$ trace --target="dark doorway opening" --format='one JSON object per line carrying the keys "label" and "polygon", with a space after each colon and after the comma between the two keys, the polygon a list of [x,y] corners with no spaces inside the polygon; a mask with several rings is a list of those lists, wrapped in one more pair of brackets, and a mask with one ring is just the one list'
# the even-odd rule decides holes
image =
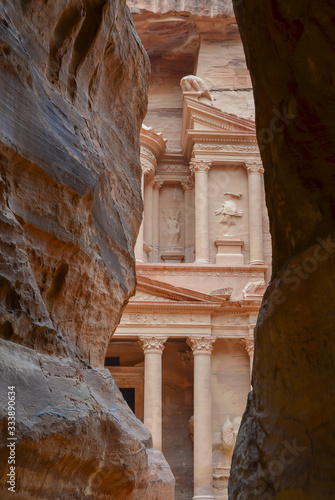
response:
{"label": "dark doorway opening", "polygon": [[135,413],[135,388],[120,388],[120,390],[123,396],[131,410]]}

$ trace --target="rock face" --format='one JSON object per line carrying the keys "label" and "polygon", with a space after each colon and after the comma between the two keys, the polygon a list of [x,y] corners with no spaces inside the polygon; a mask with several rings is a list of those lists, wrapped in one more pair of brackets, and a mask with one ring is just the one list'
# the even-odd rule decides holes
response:
{"label": "rock face", "polygon": [[292,3],[281,0],[273,2],[244,0],[235,8],[254,88],[258,136],[265,169],[265,183],[273,245],[273,277],[264,299],[255,332],[255,351],[253,385],[234,453],[229,489],[229,499],[333,499],[335,495],[335,423],[334,418],[335,396],[335,339],[334,335],[335,265],[334,248],[335,186],[334,95],[333,86],[335,33],[331,21],[335,14],[335,8],[325,1],[299,1]]}
{"label": "rock face", "polygon": [[[139,144],[139,129],[146,110],[146,96],[149,77],[148,59],[140,43],[124,1],[94,0],[60,0],[55,2],[13,0],[1,3],[0,12],[0,187],[1,193],[0,240],[1,443],[5,443],[8,436],[6,413],[7,385],[16,387],[16,498],[84,499],[173,498],[173,477],[162,455],[151,447],[151,436],[130,411],[103,365],[108,342],[119,320],[122,309],[135,286],[133,247],[141,219]],[[11,495],[6,483],[8,448],[2,446],[0,451],[1,475],[1,499]]]}

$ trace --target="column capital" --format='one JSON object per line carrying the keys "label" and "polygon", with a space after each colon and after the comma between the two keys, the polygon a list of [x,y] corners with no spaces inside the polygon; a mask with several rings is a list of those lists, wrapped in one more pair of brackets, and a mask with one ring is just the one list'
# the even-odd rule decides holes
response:
{"label": "column capital", "polygon": [[194,356],[199,355],[211,355],[216,339],[216,337],[208,337],[202,336],[200,337],[189,337],[187,341],[187,343],[191,348]]}
{"label": "column capital", "polygon": [[161,190],[160,189],[164,183],[164,180],[159,179],[155,179],[153,182],[153,188],[157,190]]}
{"label": "column capital", "polygon": [[241,339],[240,343],[245,349],[250,357],[254,355],[254,338],[252,337],[248,337]]}
{"label": "column capital", "polygon": [[245,162],[248,174],[255,172],[261,174],[261,176],[264,172],[264,170],[263,165],[261,160],[253,160],[255,161]]}
{"label": "column capital", "polygon": [[167,339],[167,337],[148,336],[140,336],[139,339],[139,343],[141,346],[144,352],[144,354],[151,354],[149,353],[158,354],[162,354],[162,353],[164,349],[165,345],[164,345]]}
{"label": "column capital", "polygon": [[208,173],[212,164],[212,161],[210,160],[196,159],[192,159],[190,162],[190,170],[194,173],[200,172],[204,172]]}
{"label": "column capital", "polygon": [[186,191],[194,189],[194,179],[191,177],[186,178],[188,179],[184,179],[180,181],[182,187],[184,191]]}

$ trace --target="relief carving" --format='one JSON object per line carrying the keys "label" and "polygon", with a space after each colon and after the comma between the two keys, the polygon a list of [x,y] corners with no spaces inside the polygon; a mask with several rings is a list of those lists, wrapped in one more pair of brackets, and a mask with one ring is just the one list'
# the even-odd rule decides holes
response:
{"label": "relief carving", "polygon": [[221,441],[222,449],[224,453],[227,465],[230,466],[234,447],[235,445],[237,435],[240,425],[241,421],[241,417],[235,417],[232,423],[228,415],[222,427],[221,432]]}
{"label": "relief carving", "polygon": [[165,232],[167,236],[168,242],[173,246],[178,246],[181,242],[181,213],[179,209],[177,212],[170,210],[168,214],[163,208],[162,213],[162,217],[165,224]]}
{"label": "relief carving", "polygon": [[228,192],[224,193],[223,197],[228,197],[224,200],[219,209],[214,211],[215,215],[220,217],[219,223],[224,226],[224,230],[223,234],[227,235],[231,226],[234,222],[237,217],[241,218],[243,215],[243,210],[237,208],[234,198],[240,199],[242,195],[241,193],[236,194]]}
{"label": "relief carving", "polygon": [[258,281],[251,281],[247,283],[243,290],[243,294],[244,298],[255,296],[253,295],[262,296],[266,285],[264,279],[262,279]]}
{"label": "relief carving", "polygon": [[199,93],[199,98],[204,97],[211,101],[212,101],[212,98],[209,91],[207,86],[204,81],[200,78],[196,76],[192,75],[190,75],[182,78],[180,83],[183,93],[186,92],[195,92]]}

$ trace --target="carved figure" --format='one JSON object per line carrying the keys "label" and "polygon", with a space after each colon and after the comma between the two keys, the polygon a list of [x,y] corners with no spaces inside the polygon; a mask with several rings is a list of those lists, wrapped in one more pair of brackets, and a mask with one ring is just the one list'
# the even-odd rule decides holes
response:
{"label": "carved figure", "polygon": [[[262,294],[266,285],[264,279],[260,279],[262,280],[248,282],[246,286],[244,287],[243,292],[244,298],[251,295],[263,295]],[[261,292],[259,293],[257,294],[257,292]]]}
{"label": "carved figure", "polygon": [[224,235],[228,234],[230,227],[233,223],[235,218],[243,216],[243,210],[238,210],[235,202],[233,198],[241,199],[242,194],[240,193],[236,194],[228,192],[224,193],[223,197],[228,197],[224,200],[219,209],[214,211],[214,215],[220,216],[219,222],[224,225]]}
{"label": "carved figure", "polygon": [[199,98],[204,97],[211,101],[212,101],[212,98],[210,94],[207,86],[204,81],[200,78],[193,75],[189,75],[182,78],[180,84],[183,92],[197,92],[200,94]]}
{"label": "carved figure", "polygon": [[174,246],[180,244],[181,236],[181,214],[179,209],[176,214],[171,211],[167,214],[164,209],[162,211],[162,215],[165,225],[166,234],[169,242]]}
{"label": "carved figure", "polygon": [[227,463],[230,465],[235,444],[238,431],[241,421],[241,417],[235,417],[232,423],[230,419],[228,415],[222,427],[221,434],[221,440],[222,448],[224,452]]}

